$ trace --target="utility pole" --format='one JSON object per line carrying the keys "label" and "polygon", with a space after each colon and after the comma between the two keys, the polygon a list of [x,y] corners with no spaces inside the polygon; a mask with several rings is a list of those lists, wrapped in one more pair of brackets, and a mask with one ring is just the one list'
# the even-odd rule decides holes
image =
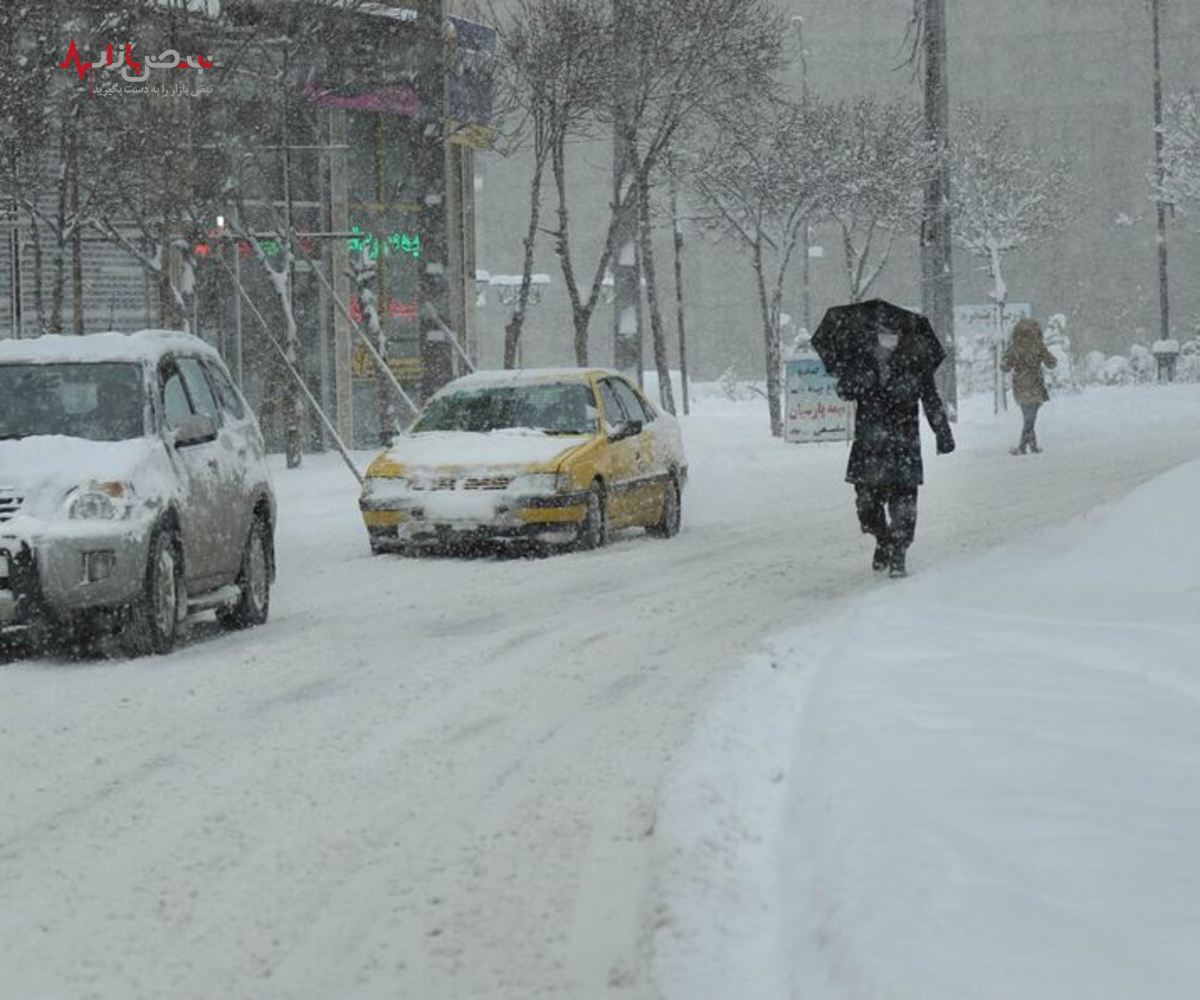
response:
{"label": "utility pole", "polygon": [[1158,276],[1160,309],[1160,340],[1168,340],[1171,336],[1169,309],[1168,267],[1168,253],[1166,223],[1166,203],[1163,191],[1165,168],[1163,156],[1163,99],[1161,53],[1160,0],[1150,0],[1152,23],[1153,47],[1153,88],[1156,172],[1156,193]]}
{"label": "utility pole", "polygon": [[637,251],[638,223],[637,204],[631,201],[622,211],[621,206],[633,185],[636,150],[631,146],[635,140],[630,119],[631,89],[636,78],[636,40],[629,36],[634,23],[629,8],[638,0],[613,0],[615,64],[618,68],[614,90],[614,146],[613,189],[614,209],[620,213],[613,236],[612,269],[614,277],[614,341],[613,364],[616,369],[640,380],[642,368],[641,319],[640,315],[641,277]]}
{"label": "utility pole", "polygon": [[[811,228],[807,217],[802,222],[802,297],[803,327],[806,333],[811,333]],[[798,38],[801,75],[801,93],[802,103],[807,106],[809,97],[807,53],[804,37],[804,16],[797,15],[792,17],[792,23],[796,30]]]}
{"label": "utility pole", "polygon": [[938,387],[952,420],[957,418],[956,350],[954,332],[954,281],[951,237],[950,166],[947,156],[949,141],[949,97],[945,0],[919,0],[923,7],[924,113],[925,137],[940,152],[938,165],[926,185],[921,238],[922,290],[922,308],[946,350],[946,359],[937,374]]}

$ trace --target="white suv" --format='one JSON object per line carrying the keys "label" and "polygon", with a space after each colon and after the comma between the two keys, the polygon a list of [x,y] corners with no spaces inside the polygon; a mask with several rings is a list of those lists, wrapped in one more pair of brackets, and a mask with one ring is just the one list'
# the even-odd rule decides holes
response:
{"label": "white suv", "polygon": [[163,653],[173,648],[187,615],[210,609],[230,628],[260,624],[267,619],[274,564],[275,505],[260,429],[215,350],[196,337],[167,330],[0,340],[0,638],[22,634],[35,640],[88,626],[118,623],[132,653]]}

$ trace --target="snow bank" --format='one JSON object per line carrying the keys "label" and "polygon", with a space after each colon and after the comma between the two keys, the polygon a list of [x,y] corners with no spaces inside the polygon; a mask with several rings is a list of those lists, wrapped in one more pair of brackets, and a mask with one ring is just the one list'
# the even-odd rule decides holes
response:
{"label": "snow bank", "polygon": [[659,828],[663,872],[654,947],[656,978],[667,997],[963,998],[1195,998],[1200,992],[1200,723],[1200,540],[1195,530],[1193,498],[1200,492],[1200,461],[1148,483],[1120,503],[1045,537],[992,553],[963,567],[880,586],[836,622],[779,640],[774,668],[752,659],[732,682],[667,787]]}

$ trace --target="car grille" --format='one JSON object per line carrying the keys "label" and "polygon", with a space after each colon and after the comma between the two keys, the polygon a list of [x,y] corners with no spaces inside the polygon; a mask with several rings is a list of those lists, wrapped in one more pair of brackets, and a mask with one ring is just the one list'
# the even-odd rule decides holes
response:
{"label": "car grille", "polygon": [[483,491],[504,491],[511,483],[514,477],[508,476],[492,476],[488,477],[469,477],[461,479],[453,477],[443,477],[423,480],[417,479],[411,480],[411,486],[414,490],[429,491],[453,491],[460,490]]}
{"label": "car grille", "polygon": [[16,495],[10,490],[4,490],[0,489],[0,522],[8,521],[18,514],[23,504],[24,498]]}

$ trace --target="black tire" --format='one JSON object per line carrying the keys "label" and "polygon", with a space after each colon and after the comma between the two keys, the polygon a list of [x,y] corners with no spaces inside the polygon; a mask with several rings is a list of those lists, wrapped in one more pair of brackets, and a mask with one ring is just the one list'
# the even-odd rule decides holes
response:
{"label": "black tire", "polygon": [[186,597],[183,589],[182,568],[176,536],[171,530],[162,529],[155,532],[150,544],[143,592],[131,607],[129,627],[126,638],[126,645],[131,655],[137,656],[153,654],[162,655],[171,652],[180,636],[180,608]]}
{"label": "black tire", "polygon": [[270,548],[267,523],[263,517],[256,517],[251,528],[237,582],[240,592],[239,600],[233,607],[218,612],[218,619],[223,626],[230,629],[242,629],[263,624],[268,620],[270,606]]}
{"label": "black tire", "polygon": [[587,509],[584,520],[580,526],[575,546],[580,550],[590,550],[604,547],[608,541],[608,529],[605,494],[601,484],[596,482],[589,491],[587,501]]}
{"label": "black tire", "polygon": [[647,533],[654,537],[663,538],[671,538],[680,531],[682,513],[681,504],[681,492],[677,479],[671,474],[664,492],[663,506],[660,520],[647,528]]}

